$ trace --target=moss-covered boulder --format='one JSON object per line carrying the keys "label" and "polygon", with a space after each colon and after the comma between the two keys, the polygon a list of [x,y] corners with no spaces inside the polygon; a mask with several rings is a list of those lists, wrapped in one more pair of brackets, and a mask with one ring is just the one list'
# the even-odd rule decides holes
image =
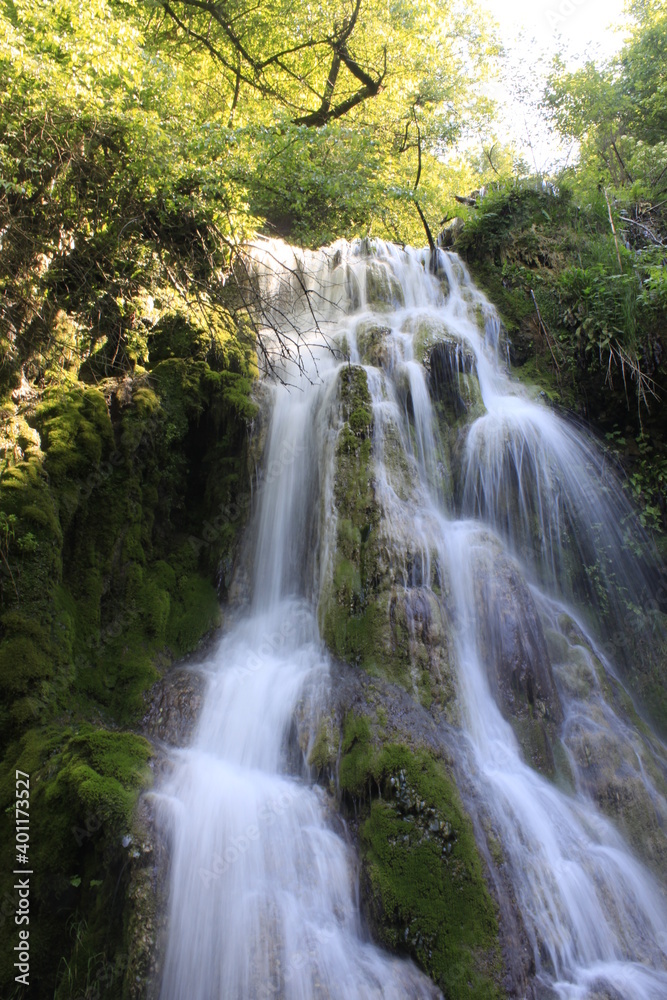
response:
{"label": "moss-covered boulder", "polygon": [[468,423],[482,415],[485,411],[478,379],[474,354],[466,344],[457,338],[448,338],[437,342],[425,351],[424,364],[430,374],[430,389],[442,429],[447,433],[464,423]]}
{"label": "moss-covered boulder", "polygon": [[388,262],[377,259],[371,259],[362,270],[362,298],[363,304],[379,312],[393,310],[404,305],[404,297],[401,285]]}
{"label": "moss-covered boulder", "polygon": [[360,838],[362,866],[361,882],[364,911],[378,940],[394,951],[409,955],[428,973],[448,997],[500,998],[503,965],[500,951],[496,906],[488,891],[471,824],[446,765],[433,752],[379,739],[377,722],[383,715],[381,708],[371,717],[349,712],[343,726],[339,775],[340,793],[361,803]]}
{"label": "moss-covered boulder", "polygon": [[391,355],[388,340],[391,331],[389,327],[372,320],[363,320],[356,325],[355,334],[357,347],[362,363],[380,368],[386,368],[390,365]]}

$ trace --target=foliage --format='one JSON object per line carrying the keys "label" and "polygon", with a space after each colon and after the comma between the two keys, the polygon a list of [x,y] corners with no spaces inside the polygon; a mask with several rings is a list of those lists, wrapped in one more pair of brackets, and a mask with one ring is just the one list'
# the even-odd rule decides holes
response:
{"label": "foliage", "polygon": [[[645,505],[643,520],[654,527],[667,524],[660,474],[665,448],[661,414],[665,390],[665,334],[667,326],[665,251],[667,240],[667,149],[664,139],[666,109],[664,64],[667,51],[667,7],[663,0],[644,0],[629,4],[631,31],[618,57],[603,65],[589,63],[572,73],[556,58],[542,105],[562,137],[580,143],[580,159],[551,183],[506,181],[495,185],[473,213],[458,245],[500,309],[512,337],[512,358],[529,380],[541,380],[551,398],[577,410],[604,433],[631,443],[623,446],[630,475],[627,485]],[[652,460],[645,460],[649,441]]]}

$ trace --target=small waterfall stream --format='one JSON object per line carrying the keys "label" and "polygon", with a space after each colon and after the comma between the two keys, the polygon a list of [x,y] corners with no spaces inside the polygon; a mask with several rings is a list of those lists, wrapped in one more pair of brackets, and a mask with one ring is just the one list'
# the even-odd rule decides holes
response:
{"label": "small waterfall stream", "polygon": [[[579,750],[604,736],[624,761],[627,777],[648,801],[653,822],[664,832],[667,821],[664,745],[644,727],[641,732],[619,714],[608,695],[608,677],[618,686],[615,663],[600,648],[601,621],[622,614],[622,599],[640,601],[646,591],[646,568],[634,552],[630,511],[594,444],[508,377],[499,355],[497,317],[454,255],[441,254],[435,275],[424,252],[399,249],[378,241],[336,245],[316,254],[300,253],[276,241],[257,246],[253,267],[277,327],[288,317],[301,336],[301,364],[276,356],[276,369],[292,387],[265,380],[270,419],[257,498],[246,547],[251,603],[240,608],[204,667],[209,683],[193,745],[180,750],[157,798],[171,845],[170,916],[160,1000],[435,998],[442,994],[411,962],[393,957],[372,944],[360,918],[355,857],[328,794],[309,781],[307,765],[294,759],[294,721],[312,732],[330,687],[330,657],[320,636],[324,602],[331,590],[338,531],[335,492],[336,446],[343,422],[338,381],[349,365],[363,367],[372,405],[372,486],[381,521],[373,530],[386,557],[387,580],[409,603],[437,607],[453,641],[459,730],[468,749],[462,766],[502,847],[505,868],[532,953],[532,995],[577,1000],[592,996],[642,1000],[667,998],[667,909],[663,888],[596,806]],[[512,718],[524,693],[523,727],[548,727],[561,752],[559,783],[530,766]]]}

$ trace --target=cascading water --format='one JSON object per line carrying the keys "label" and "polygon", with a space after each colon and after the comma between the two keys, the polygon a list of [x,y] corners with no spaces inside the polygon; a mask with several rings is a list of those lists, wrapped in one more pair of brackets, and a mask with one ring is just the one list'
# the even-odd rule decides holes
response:
{"label": "cascading water", "polygon": [[[193,745],[178,752],[173,772],[157,796],[171,837],[170,917],[160,999],[436,997],[439,990],[411,963],[393,958],[370,943],[359,916],[354,858],[326,795],[294,760],[294,716],[316,715],[328,696],[330,662],[319,631],[333,593],[339,523],[336,488],[337,443],[342,432],[341,377],[361,365],[372,406],[372,492],[379,519],[363,531],[376,535],[388,588],[410,608],[437,607],[453,644],[460,731],[467,748],[459,765],[502,847],[505,868],[532,953],[531,992],[544,988],[568,1000],[600,995],[646,1000],[667,996],[667,907],[660,887],[594,803],[577,747],[601,732],[608,735],[663,831],[667,816],[660,783],[664,775],[664,746],[645,729],[640,733],[619,716],[606,694],[614,664],[602,656],[591,631],[593,617],[575,612],[576,599],[612,615],[622,592],[639,600],[644,577],[625,549],[628,510],[602,469],[596,446],[508,379],[498,357],[497,319],[454,255],[440,254],[435,275],[429,268],[429,255],[376,242],[336,245],[318,254],[302,254],[274,241],[257,247],[253,268],[272,322],[299,330],[300,361],[276,358],[276,370],[293,388],[269,378],[270,421],[256,506],[248,537],[252,596],[205,665],[209,688]],[[570,786],[566,791],[527,764],[513,719],[525,688],[523,727],[545,726],[558,735]],[[416,662],[410,680],[417,695]]]}

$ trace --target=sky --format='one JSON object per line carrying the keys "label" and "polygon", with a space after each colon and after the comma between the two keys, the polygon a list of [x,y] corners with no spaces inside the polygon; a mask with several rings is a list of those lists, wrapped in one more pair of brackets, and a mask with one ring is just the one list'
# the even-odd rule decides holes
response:
{"label": "sky", "polygon": [[[554,134],[550,133],[537,106],[543,92],[545,78],[553,56],[559,52],[572,70],[589,58],[598,62],[613,56],[623,43],[623,0],[479,0],[480,4],[486,7],[499,25],[500,37],[507,53],[507,64],[499,79],[489,90],[499,105],[501,129],[522,153],[525,160],[536,173],[550,173],[576,155],[576,147],[564,147]],[[516,100],[517,88],[524,93],[523,101]]]}
{"label": "sky", "polygon": [[504,42],[509,47],[516,38],[518,31],[523,27],[528,38],[535,38],[540,49],[555,51],[558,47],[558,34],[560,34],[570,50],[578,55],[588,46],[595,46],[602,56],[611,55],[620,45],[622,36],[611,30],[610,25],[623,23],[623,0],[480,0],[487,7],[499,23]]}

